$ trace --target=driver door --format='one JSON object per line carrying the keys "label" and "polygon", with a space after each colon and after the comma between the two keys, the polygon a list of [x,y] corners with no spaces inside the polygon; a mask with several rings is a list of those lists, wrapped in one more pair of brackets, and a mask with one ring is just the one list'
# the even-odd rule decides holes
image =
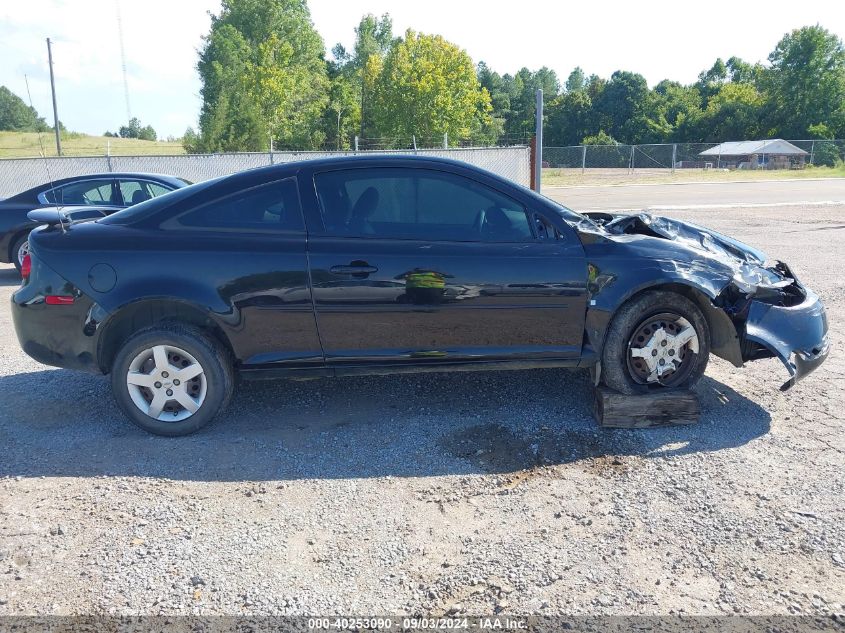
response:
{"label": "driver door", "polygon": [[526,207],[502,191],[462,175],[428,168],[390,167],[367,167],[315,173],[314,180],[324,226],[322,232],[309,230],[309,256],[318,328],[327,362],[336,366],[366,363],[437,363],[532,359],[578,359],[583,337],[586,267],[583,250],[577,240],[541,240],[535,237]]}

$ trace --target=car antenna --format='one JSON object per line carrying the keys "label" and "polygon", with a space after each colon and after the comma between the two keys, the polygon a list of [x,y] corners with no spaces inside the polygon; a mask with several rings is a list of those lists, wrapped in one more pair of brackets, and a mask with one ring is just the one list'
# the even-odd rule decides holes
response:
{"label": "car antenna", "polygon": [[[51,190],[55,189],[54,188],[53,182],[49,166],[49,162],[46,157],[40,126],[36,126],[36,130],[39,144],[41,158],[43,159],[47,175]],[[27,75],[24,75],[26,85],[28,98],[32,111],[35,112],[33,104]],[[61,212],[57,205],[56,210],[62,233],[66,232]],[[55,125],[58,126],[59,122],[55,120]]]}

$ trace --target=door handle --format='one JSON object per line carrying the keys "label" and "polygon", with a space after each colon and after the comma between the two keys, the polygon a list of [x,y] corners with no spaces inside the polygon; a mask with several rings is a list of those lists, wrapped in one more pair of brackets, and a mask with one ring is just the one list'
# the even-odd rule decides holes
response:
{"label": "door handle", "polygon": [[329,270],[332,274],[341,275],[361,275],[365,276],[377,272],[379,268],[365,264],[363,265],[338,265],[332,266]]}

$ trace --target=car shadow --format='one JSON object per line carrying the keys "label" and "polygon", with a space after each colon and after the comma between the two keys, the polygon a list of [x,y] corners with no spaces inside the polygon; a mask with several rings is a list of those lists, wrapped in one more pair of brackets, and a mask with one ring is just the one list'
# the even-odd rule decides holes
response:
{"label": "car shadow", "polygon": [[766,410],[725,385],[706,376],[698,386],[703,416],[697,425],[637,430],[600,429],[591,417],[592,391],[585,373],[549,370],[355,377],[298,382],[290,381],[242,382],[231,405],[212,425],[192,436],[177,438],[154,437],[128,423],[113,402],[107,378],[62,370],[46,370],[0,377],[0,447],[0,476],[133,476],[208,481],[254,481],[317,478],[419,477],[450,474],[511,473],[539,466],[580,462],[590,465],[606,460],[614,464],[627,457],[649,458],[712,452],[743,445],[769,432],[770,416]]}
{"label": "car shadow", "polygon": [[7,267],[0,267],[0,286],[11,286],[20,285],[21,281],[21,277],[17,270],[12,264]]}

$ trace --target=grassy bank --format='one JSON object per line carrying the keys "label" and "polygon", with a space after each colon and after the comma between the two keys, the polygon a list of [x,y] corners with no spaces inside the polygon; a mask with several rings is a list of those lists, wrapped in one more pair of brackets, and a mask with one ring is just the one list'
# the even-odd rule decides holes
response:
{"label": "grassy bank", "polygon": [[[108,151],[113,155],[167,155],[184,154],[185,152],[180,142],[153,141],[72,134],[67,134],[62,139],[63,154],[67,156],[104,156]],[[28,133],[0,131],[0,158],[27,158],[40,156],[39,134],[35,133]],[[52,132],[40,134],[46,156],[56,156],[55,137]]]}

